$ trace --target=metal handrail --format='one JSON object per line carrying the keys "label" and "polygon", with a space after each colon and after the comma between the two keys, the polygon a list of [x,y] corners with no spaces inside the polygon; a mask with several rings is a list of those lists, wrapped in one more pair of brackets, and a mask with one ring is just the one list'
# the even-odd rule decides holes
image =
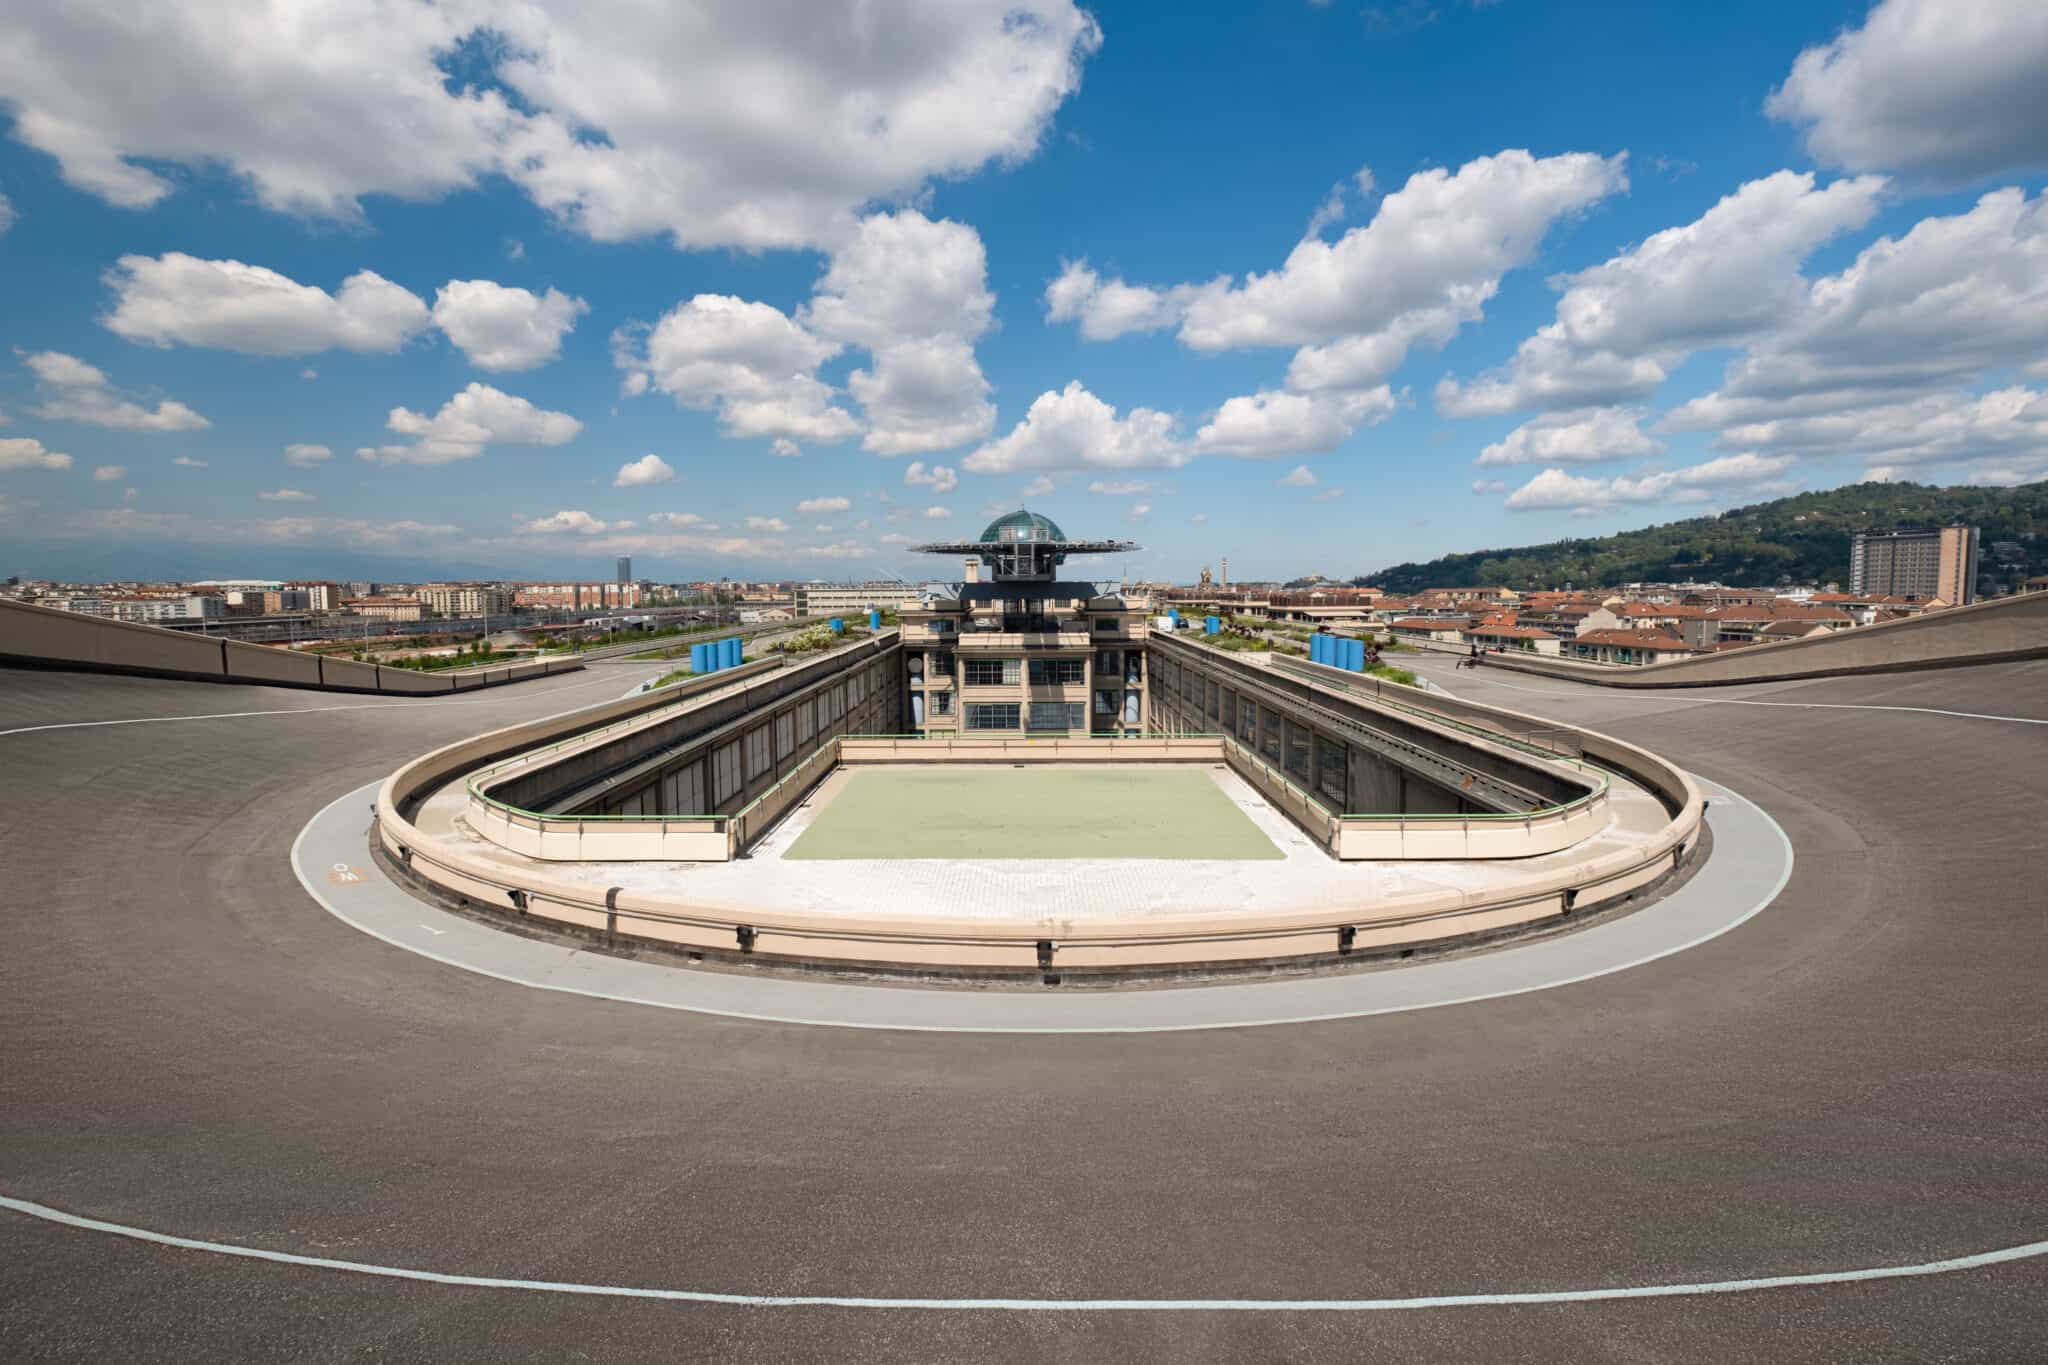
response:
{"label": "metal handrail", "polygon": [[[1549,760],[1563,763],[1584,764],[1583,757],[1564,754],[1544,748],[1510,732],[1472,724],[1432,709],[1413,705],[1387,696],[1382,686],[1377,685],[1371,695],[1372,700],[1389,708],[1522,749]],[[1310,674],[1305,680],[1339,688],[1362,696],[1349,680],[1327,680]],[[1289,658],[1287,663],[1328,668],[1310,661]],[[1571,733],[1570,727],[1552,727],[1551,733]]]}
{"label": "metal handrail", "polygon": [[[658,720],[666,712],[675,711],[720,690],[721,685],[713,684],[596,729],[580,732],[539,748],[522,751],[465,777],[465,795],[511,820],[522,815],[536,822],[535,828],[545,828],[540,822],[638,821],[651,823],[713,822],[720,825],[736,817],[728,814],[665,813],[660,815],[589,814],[567,815],[532,811],[492,797],[478,785],[516,766],[531,764],[571,745],[577,745]],[[766,675],[801,665],[785,658],[774,667],[733,681],[745,687],[757,686]],[[848,647],[855,648],[875,644],[879,636],[870,636]],[[828,655],[802,662],[817,663]],[[707,682],[718,674],[702,675]]]}

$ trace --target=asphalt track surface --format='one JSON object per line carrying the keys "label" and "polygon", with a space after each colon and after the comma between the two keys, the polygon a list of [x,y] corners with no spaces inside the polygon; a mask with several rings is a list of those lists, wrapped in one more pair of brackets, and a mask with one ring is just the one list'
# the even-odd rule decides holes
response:
{"label": "asphalt track surface", "polygon": [[[2048,662],[1643,696],[1425,663],[1424,671],[1465,696],[1606,728],[1751,797],[1782,825],[1798,853],[1791,881],[1767,911],[1691,951],[1572,986],[1436,1010],[1268,1028],[1107,1037],[878,1033],[714,1018],[534,990],[445,967],[353,931],[307,897],[286,858],[294,836],[327,803],[441,741],[617,695],[635,675],[599,668],[471,697],[422,702],[52,673],[0,672],[0,831],[8,934],[0,958],[0,1196],[219,1247],[169,1246],[0,1210],[0,1357],[11,1359],[1097,1359],[2016,1360],[2048,1357],[2048,1256],[1907,1277],[1545,1304],[1489,1295],[1724,1282],[1926,1264],[2048,1239],[2048,888],[2040,839],[2048,744],[2048,722]],[[460,1276],[733,1294],[735,1302],[605,1296],[398,1278],[225,1255],[227,1247]],[[1327,1311],[1269,1301],[1444,1299],[1395,1311]],[[837,1306],[842,1298],[1037,1303]],[[238,712],[237,718],[80,725]]]}

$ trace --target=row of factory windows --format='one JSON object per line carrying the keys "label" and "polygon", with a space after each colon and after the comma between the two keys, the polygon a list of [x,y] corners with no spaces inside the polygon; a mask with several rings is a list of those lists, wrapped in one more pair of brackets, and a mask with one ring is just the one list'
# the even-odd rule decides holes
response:
{"label": "row of factory windows", "polygon": [[[907,670],[914,686],[928,673],[932,679],[955,677],[958,666],[960,679],[966,686],[1015,686],[1028,677],[1032,685],[1078,685],[1087,680],[1086,660],[1068,657],[1028,660],[1018,657],[965,659],[963,668],[956,664],[956,656],[948,651],[932,651],[927,665],[925,657],[915,654],[908,656]],[[1121,675],[1126,686],[1139,687],[1143,680],[1143,651],[1104,650],[1096,653],[1095,676],[1098,681],[1112,681]]]}
{"label": "row of factory windows", "polygon": [[862,712],[863,703],[882,700],[880,682],[863,671],[798,703],[742,735],[717,746],[710,754],[665,773],[659,781],[607,808],[608,813],[632,815],[687,815],[712,813],[738,796],[745,787],[771,775],[776,765],[790,758],[801,745],[807,752],[816,736],[827,735],[848,718],[858,718],[860,729],[886,728],[886,718]]}
{"label": "row of factory windows", "polygon": [[1251,694],[1168,661],[1164,689],[1155,689],[1155,723],[1187,733],[1228,733],[1282,771],[1298,785],[1341,814],[1348,799],[1348,746],[1342,739],[1333,739],[1255,700]]}

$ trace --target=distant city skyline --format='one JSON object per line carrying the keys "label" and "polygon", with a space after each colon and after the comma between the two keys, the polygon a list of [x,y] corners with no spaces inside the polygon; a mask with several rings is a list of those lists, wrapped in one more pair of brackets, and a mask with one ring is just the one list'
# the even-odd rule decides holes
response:
{"label": "distant city skyline", "polygon": [[[571,5],[528,5],[488,34],[436,5],[397,3],[373,33],[346,15],[240,28],[226,8],[169,4],[142,30],[35,0],[0,17],[0,286],[9,302],[0,387],[0,572],[59,577],[603,577],[621,555],[646,579],[929,576],[910,549],[1026,505],[1086,534],[1139,540],[1129,575],[1183,581],[1228,556],[1239,578],[1346,577],[1437,554],[1603,533],[1870,478],[2001,487],[2048,476],[2048,132],[2032,89],[2048,60],[2048,11],[2027,0],[1971,0],[1967,24],[1936,0],[1668,7],[1463,2],[1416,8],[1124,6],[1093,15],[1061,0],[957,4],[922,16],[913,56],[872,64],[852,11],[823,10],[801,45],[756,6],[709,6],[691,28],[611,29]],[[172,91],[133,77],[147,66],[185,73]],[[775,79],[677,79],[688,72],[774,72]],[[910,21],[885,4],[867,17],[881,33]]]}

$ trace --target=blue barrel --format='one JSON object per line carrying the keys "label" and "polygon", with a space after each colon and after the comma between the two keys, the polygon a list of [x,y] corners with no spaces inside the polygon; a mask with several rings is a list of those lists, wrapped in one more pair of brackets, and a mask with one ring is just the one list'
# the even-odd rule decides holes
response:
{"label": "blue barrel", "polygon": [[1309,649],[1309,657],[1311,662],[1321,664],[1327,662],[1327,654],[1326,643],[1329,637],[1321,633],[1311,634]]}
{"label": "blue barrel", "polygon": [[1351,671],[1364,672],[1364,645],[1362,639],[1350,638],[1342,641],[1344,653],[1343,667]]}
{"label": "blue barrel", "polygon": [[1170,607],[1167,614],[1177,629],[1180,619],[1178,609]]}
{"label": "blue barrel", "polygon": [[701,674],[712,671],[708,659],[708,645],[704,643],[696,643],[690,647],[690,665],[692,673]]}
{"label": "blue barrel", "polygon": [[871,609],[868,614],[868,630],[877,632],[881,627],[881,614],[879,610]]}
{"label": "blue barrel", "polygon": [[1204,617],[1204,630],[1206,635],[1216,635],[1219,631],[1219,618],[1213,614]]}
{"label": "blue barrel", "polygon": [[730,637],[727,642],[728,648],[728,667],[739,667],[744,661],[744,643],[740,637]]}
{"label": "blue barrel", "polygon": [[831,631],[836,634],[844,632],[844,623],[843,618],[837,617],[832,617],[829,623]]}

